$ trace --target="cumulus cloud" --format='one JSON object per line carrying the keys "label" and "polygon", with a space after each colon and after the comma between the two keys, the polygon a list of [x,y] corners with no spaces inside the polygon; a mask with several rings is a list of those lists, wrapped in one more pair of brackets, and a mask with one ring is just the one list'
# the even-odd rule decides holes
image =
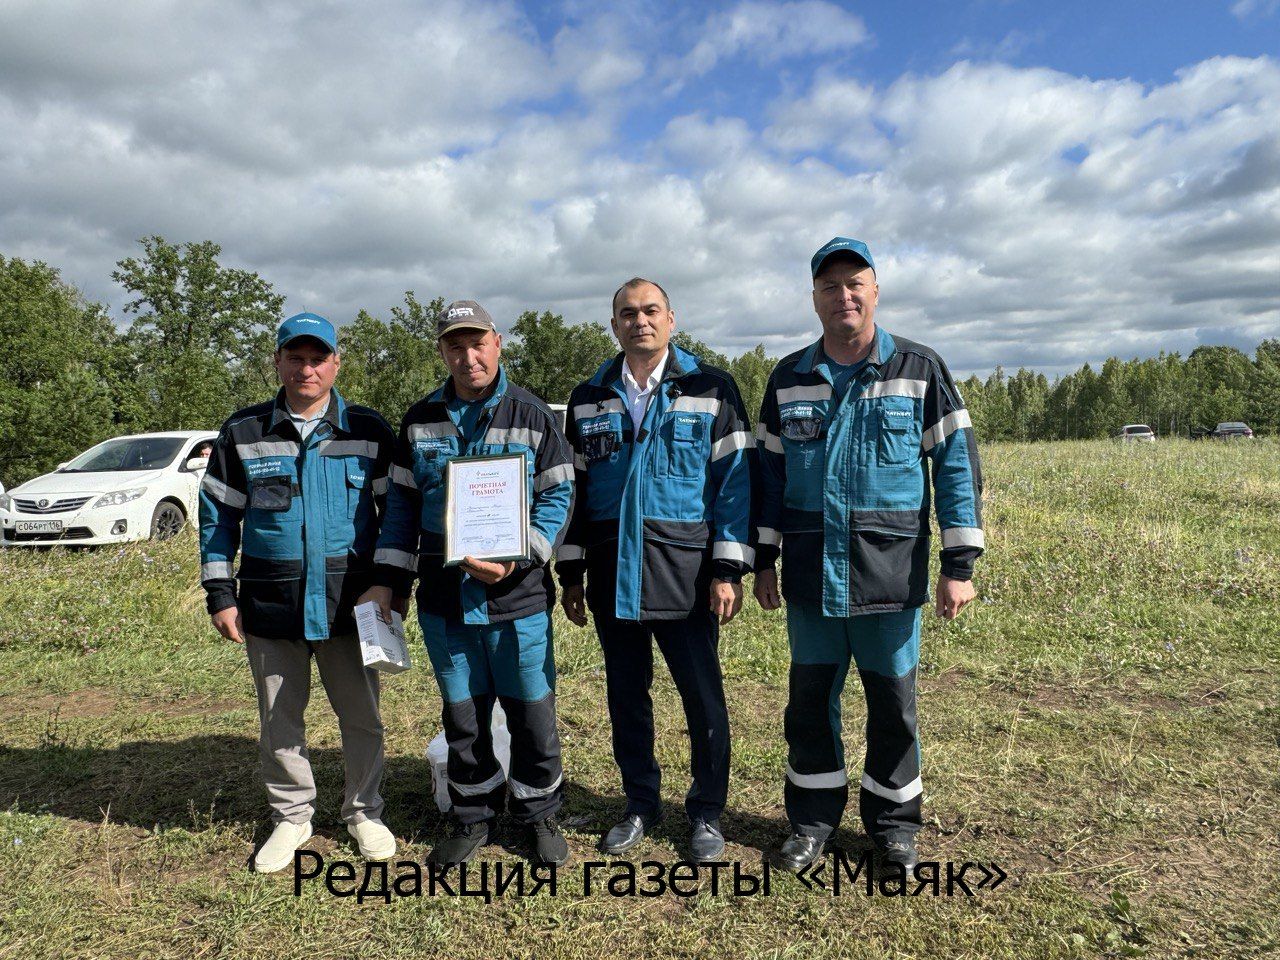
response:
{"label": "cumulus cloud", "polygon": [[1230,7],[1231,13],[1239,19],[1243,20],[1251,18],[1255,15],[1263,17],[1276,14],[1280,7],[1280,0],[1236,0]]}
{"label": "cumulus cloud", "polygon": [[868,33],[862,19],[825,0],[790,0],[780,3],[768,3],[761,0],[744,0],[731,9],[712,14],[705,25],[703,37],[685,57],[684,68],[693,76],[705,74],[724,59],[741,56],[763,63],[772,63],[792,57],[813,57],[835,52],[846,51],[867,41]]}
{"label": "cumulus cloud", "polygon": [[685,108],[665,97],[659,45],[713,86],[736,59],[793,66],[818,44],[832,52],[871,42],[860,20],[829,3],[739,4],[662,34],[591,14],[547,30],[510,3],[392,3],[369,7],[148,2],[101,13],[99,4],[6,4],[0,11],[0,251],[52,261],[91,296],[119,303],[110,268],[144,235],[222,242],[227,260],[260,271],[298,308],[318,309],[345,323],[361,306],[382,314],[409,288],[424,296],[475,297],[509,323],[521,309],[556,309],[572,321],[606,319],[610,292],[633,274],[655,276],[670,290],[682,327],[731,354],[761,343],[778,355],[815,336],[806,265],[812,250],[834,234],[859,235],[876,251],[882,289],[879,318],[889,329],[936,346],[960,372],[1026,364],[1059,371],[1102,356],[1188,349],[1203,341],[1251,342],[1280,334],[1280,68],[1273,58],[1217,58],[1190,65],[1164,84],[1084,78],[1048,69],[962,61],[942,71],[875,83],[832,65],[806,70],[761,109]]}

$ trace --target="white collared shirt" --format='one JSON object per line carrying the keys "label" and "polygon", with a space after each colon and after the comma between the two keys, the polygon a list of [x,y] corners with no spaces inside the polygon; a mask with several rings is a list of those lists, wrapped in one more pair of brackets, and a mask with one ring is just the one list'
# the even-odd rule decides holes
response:
{"label": "white collared shirt", "polygon": [[302,439],[306,440],[310,433],[314,431],[329,409],[331,397],[325,404],[323,408],[310,418],[306,418],[302,415],[295,412],[289,405],[287,401],[285,405],[289,416]]}
{"label": "white collared shirt", "polygon": [[632,373],[628,362],[624,358],[622,378],[634,430],[638,433],[643,422],[650,397],[662,379],[669,355],[665,355],[651,374],[642,388]]}

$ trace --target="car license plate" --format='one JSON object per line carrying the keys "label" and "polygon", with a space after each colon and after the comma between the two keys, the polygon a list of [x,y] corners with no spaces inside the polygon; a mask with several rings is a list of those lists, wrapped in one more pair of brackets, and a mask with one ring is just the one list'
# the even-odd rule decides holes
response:
{"label": "car license plate", "polygon": [[39,521],[16,521],[15,528],[17,533],[61,533],[63,529],[63,520],[41,520]]}

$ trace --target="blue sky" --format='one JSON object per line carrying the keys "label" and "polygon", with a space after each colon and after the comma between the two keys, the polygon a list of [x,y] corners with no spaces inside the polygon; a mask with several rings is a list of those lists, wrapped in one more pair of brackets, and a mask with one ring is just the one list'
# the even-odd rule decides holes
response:
{"label": "blue sky", "polygon": [[860,4],[822,0],[520,4],[511,0],[395,0],[369,4],[164,0],[107,8],[90,0],[14,0],[0,8],[0,253],[48,260],[91,297],[120,306],[109,272],[146,234],[222,243],[227,261],[259,271],[298,309],[311,308],[347,323],[361,307],[383,316],[407,288],[422,296],[475,297],[507,324],[523,309],[553,309],[574,322],[607,319],[609,293],[631,274],[653,275],[672,292],[679,325],[731,355],[761,342],[777,356],[815,336],[805,264],[811,251],[837,232],[866,239],[881,265],[881,324],[939,349],[960,373],[1026,365],[1052,373],[1103,359],[1228,342],[1247,348],[1280,330],[1280,0],[1050,5],[1015,2]]}

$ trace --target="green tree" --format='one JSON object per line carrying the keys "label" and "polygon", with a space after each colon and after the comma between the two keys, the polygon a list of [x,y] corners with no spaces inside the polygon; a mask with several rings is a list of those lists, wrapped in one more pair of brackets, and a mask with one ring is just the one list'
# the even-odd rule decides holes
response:
{"label": "green tree", "polygon": [[698,356],[700,360],[708,364],[727,370],[731,367],[729,358],[710,347],[687,332],[682,330],[677,330],[672,337],[672,341],[678,346]]}
{"label": "green tree", "polygon": [[512,341],[504,346],[504,363],[512,380],[549,403],[566,403],[573,387],[592,376],[601,364],[617,353],[617,344],[601,324],[591,322],[575,325],[566,324],[562,316],[548,312],[527,311],[522,313],[510,330]]}
{"label": "green tree", "polygon": [[728,364],[728,370],[733,376],[739,388],[749,417],[753,424],[758,418],[770,375],[778,361],[766,355],[763,344],[758,344],[754,349],[735,358]]}
{"label": "green tree", "polygon": [[10,487],[48,470],[117,432],[113,411],[117,402],[112,387],[119,382],[110,367],[117,356],[118,336],[102,305],[87,302],[78,290],[61,280],[58,270],[43,263],[0,257],[0,340],[6,347],[0,354],[0,478]]}
{"label": "green tree", "polygon": [[392,321],[386,322],[361,309],[355,322],[339,330],[339,344],[342,361],[337,386],[348,401],[368,406],[381,412],[395,427],[411,405],[437,388],[447,376],[447,370],[438,350],[435,337],[436,323],[444,305],[442,298],[436,298],[423,305],[412,291],[406,291],[404,305],[391,308]]}
{"label": "green tree", "polygon": [[1253,428],[1273,435],[1280,431],[1280,339],[1269,339],[1261,342],[1257,347],[1254,362],[1255,370],[1250,391],[1251,402],[1247,410],[1248,421]]}
{"label": "green tree", "polygon": [[1038,439],[1043,436],[1045,426],[1044,421],[1049,387],[1045,376],[1021,367],[1007,383],[1011,415],[1011,434],[1014,439],[1025,441]]}
{"label": "green tree", "polygon": [[1002,366],[997,366],[984,385],[983,438],[987,440],[1001,440],[1013,438],[1013,410],[1006,382],[1006,378]]}
{"label": "green tree", "polygon": [[270,336],[281,319],[284,297],[273,292],[272,286],[252,271],[224,267],[218,262],[221,246],[212,242],[172,244],[157,235],[142,239],[143,256],[122,259],[111,276],[132,296],[123,311],[135,317],[131,329],[137,377],[150,395],[152,413],[145,425],[150,429],[187,429],[214,426],[238,407],[259,398],[276,384],[262,352],[270,349]]}
{"label": "green tree", "polygon": [[1249,392],[1255,378],[1256,371],[1254,365],[1242,351],[1229,346],[1199,346],[1189,355],[1186,362],[1186,375],[1192,402],[1190,414],[1194,422],[1212,428],[1217,422],[1243,420],[1250,403]]}

